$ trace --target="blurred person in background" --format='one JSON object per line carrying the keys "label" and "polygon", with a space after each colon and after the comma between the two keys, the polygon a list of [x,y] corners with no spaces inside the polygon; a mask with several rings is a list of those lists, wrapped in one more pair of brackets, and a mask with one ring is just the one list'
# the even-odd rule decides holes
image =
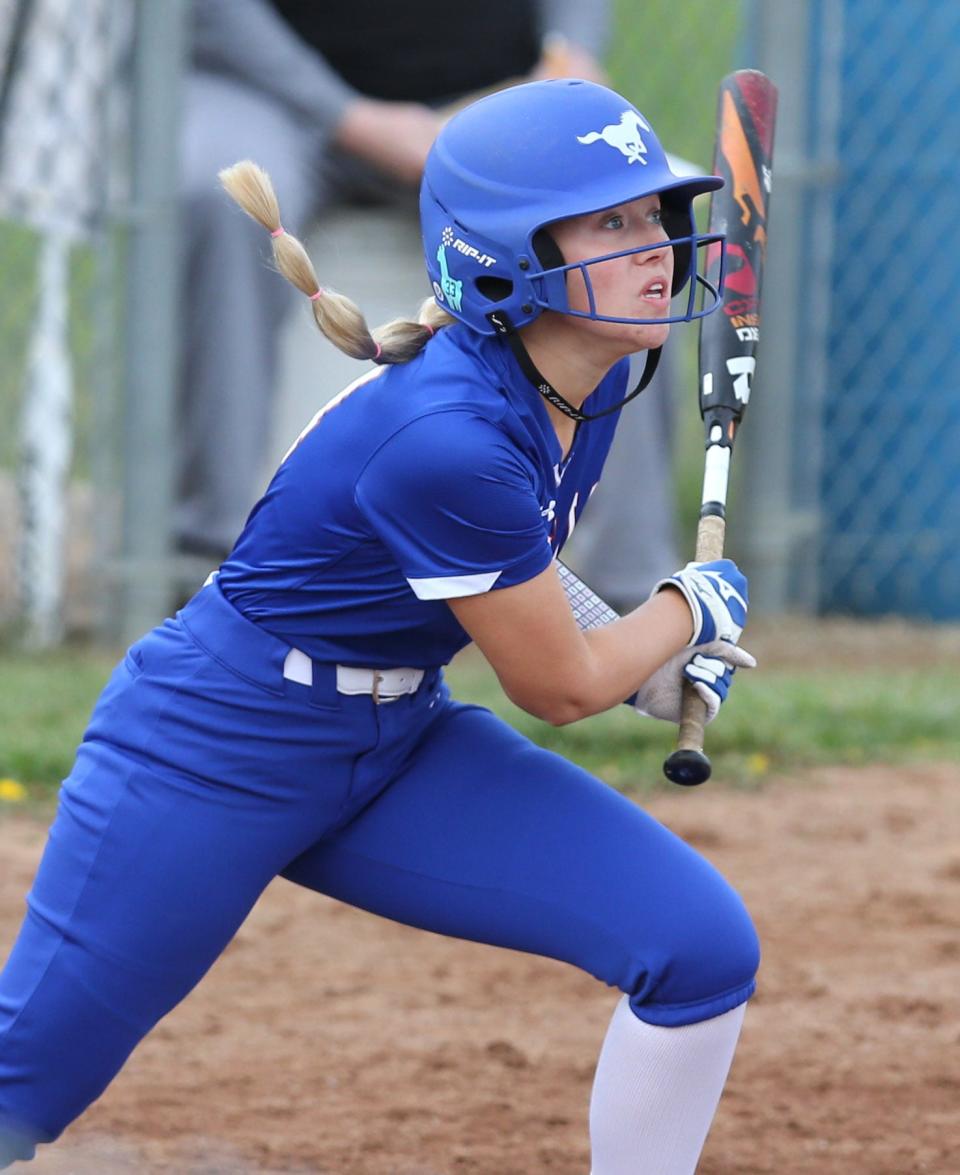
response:
{"label": "blurred person in background", "polygon": [[177,433],[177,507],[173,531],[179,551],[219,562],[229,549],[259,491],[274,403],[279,328],[291,302],[291,287],[267,266],[255,226],[243,215],[225,215],[217,170],[243,157],[255,158],[270,174],[283,203],[286,227],[300,235],[330,204],[409,201],[414,232],[416,193],[428,150],[449,112],[463,97],[520,80],[561,74],[603,81],[600,59],[610,28],[610,0],[500,0],[454,5],[437,0],[354,0],[348,5],[322,5],[310,0],[192,0],[192,68],[187,82],[182,153],[182,198],[185,268]]}

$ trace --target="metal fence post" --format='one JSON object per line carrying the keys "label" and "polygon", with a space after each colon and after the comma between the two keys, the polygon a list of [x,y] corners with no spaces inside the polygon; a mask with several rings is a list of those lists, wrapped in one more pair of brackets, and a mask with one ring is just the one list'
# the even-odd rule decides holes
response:
{"label": "metal fence post", "polygon": [[181,78],[186,46],[186,0],[137,0],[133,66],[131,205],[129,209],[124,353],[123,502],[120,635],[130,641],[160,620],[170,605],[173,569],[169,557],[171,523],[173,414],[177,344],[178,256],[177,209],[178,141]]}
{"label": "metal fence post", "polygon": [[[823,394],[829,278],[832,245],[830,189],[833,179],[833,142],[827,120],[833,99],[823,91],[835,82],[830,67],[818,78],[816,66],[832,60],[822,49],[840,38],[838,5],[820,0],[754,0],[747,22],[752,26],[751,63],[771,76],[780,89],[761,346],[755,395],[737,469],[737,504],[731,526],[751,577],[751,604],[761,612],[815,611],[818,593],[816,551],[819,526],[820,406]],[[815,45],[817,62],[810,61]]]}

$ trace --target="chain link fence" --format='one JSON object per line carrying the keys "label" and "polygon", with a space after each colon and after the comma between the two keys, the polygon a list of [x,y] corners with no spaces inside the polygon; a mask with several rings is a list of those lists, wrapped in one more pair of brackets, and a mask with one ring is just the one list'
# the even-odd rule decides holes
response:
{"label": "chain link fence", "polygon": [[956,263],[950,241],[960,208],[960,5],[924,0],[906,5],[847,0],[836,63],[842,97],[837,121],[834,247],[830,279],[831,313],[826,345],[830,385],[823,402],[819,568],[821,607],[860,614],[903,613],[935,619],[960,619],[960,390],[956,358],[960,335],[956,306]]}
{"label": "chain link fence", "polygon": [[121,157],[126,62],[130,41],[130,6],[120,0],[0,0],[0,264],[4,293],[0,314],[0,557],[5,572],[0,583],[0,623],[33,643],[51,644],[63,637],[69,616],[90,626],[95,622],[97,586],[93,568],[100,566],[115,533],[116,485],[114,422],[117,418],[114,375],[118,344],[115,259],[108,212],[117,190],[114,162]]}
{"label": "chain link fence", "polygon": [[959,207],[956,143],[960,137],[960,6],[927,0],[908,5],[877,4],[869,0],[769,0],[754,5],[756,62],[782,85],[762,351],[763,380],[745,432],[741,463],[747,475],[737,528],[751,572],[751,594],[768,609],[960,621],[960,398],[953,359],[960,334],[949,294],[954,270],[947,237]]}

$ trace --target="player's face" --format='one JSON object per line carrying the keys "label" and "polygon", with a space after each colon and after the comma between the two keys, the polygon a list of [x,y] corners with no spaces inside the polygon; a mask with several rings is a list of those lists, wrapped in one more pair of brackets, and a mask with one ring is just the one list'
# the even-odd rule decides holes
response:
{"label": "player's face", "polygon": [[[665,246],[588,266],[588,272],[598,313],[618,317],[657,319],[669,315],[674,262],[673,249],[668,245],[669,237],[661,223],[660,195],[652,195],[600,212],[577,217],[553,224],[550,230],[567,264],[606,254],[643,246]],[[636,325],[607,323],[576,319],[577,323],[593,334],[623,347],[624,354],[663,345],[669,332],[669,324]],[[575,270],[568,273],[568,300],[572,309],[589,312],[590,303],[582,272]]]}

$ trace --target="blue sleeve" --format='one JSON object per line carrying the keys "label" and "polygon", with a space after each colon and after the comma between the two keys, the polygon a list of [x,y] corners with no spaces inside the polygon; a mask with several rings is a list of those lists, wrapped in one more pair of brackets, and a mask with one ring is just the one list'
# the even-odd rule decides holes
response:
{"label": "blue sleeve", "polygon": [[531,468],[510,440],[492,424],[464,412],[445,412],[423,417],[405,426],[377,450],[357,480],[355,498],[358,508],[397,561],[402,573],[419,599],[445,599],[482,593],[492,588],[515,585],[538,575],[553,559]]}

